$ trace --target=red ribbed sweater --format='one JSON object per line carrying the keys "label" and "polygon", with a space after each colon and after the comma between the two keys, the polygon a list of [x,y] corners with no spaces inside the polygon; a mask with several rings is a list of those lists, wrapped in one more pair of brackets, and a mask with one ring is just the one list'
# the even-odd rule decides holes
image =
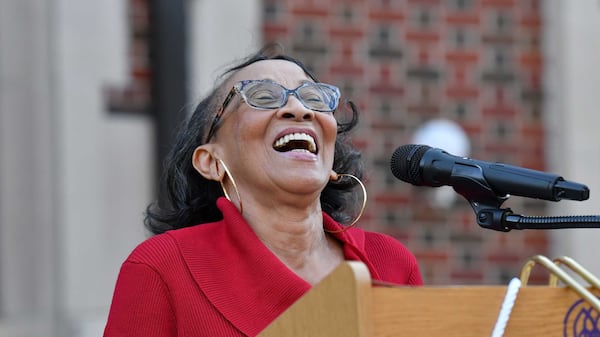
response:
{"label": "red ribbed sweater", "polygon": [[[131,254],[123,264],[119,274],[105,331],[104,337],[239,336],[255,336],[295,301],[312,287],[283,264],[258,238],[233,205],[222,197],[217,203],[225,218],[221,221],[171,231],[153,237],[141,243]],[[421,285],[422,281],[415,258],[400,242],[386,235],[352,228],[344,232],[333,235],[342,243],[346,260],[359,260],[366,264],[373,279],[400,284]],[[324,228],[331,230],[341,229],[340,225],[323,212]]]}

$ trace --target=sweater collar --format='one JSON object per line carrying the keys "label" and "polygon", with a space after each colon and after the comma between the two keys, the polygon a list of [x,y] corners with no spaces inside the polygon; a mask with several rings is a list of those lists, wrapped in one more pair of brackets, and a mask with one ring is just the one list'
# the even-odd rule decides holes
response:
{"label": "sweater collar", "polygon": [[[301,278],[280,261],[260,240],[232,203],[224,198],[219,198],[216,203],[223,215],[222,221],[187,228],[198,235],[182,235],[172,231],[179,244],[184,259],[194,279],[206,296],[221,313],[224,317],[245,334],[251,336],[256,335],[311,288],[310,284]],[[374,272],[364,253],[364,232],[354,229],[332,235],[343,243],[346,260],[360,260],[366,263],[369,269]],[[337,231],[343,227],[323,212],[324,229]]]}

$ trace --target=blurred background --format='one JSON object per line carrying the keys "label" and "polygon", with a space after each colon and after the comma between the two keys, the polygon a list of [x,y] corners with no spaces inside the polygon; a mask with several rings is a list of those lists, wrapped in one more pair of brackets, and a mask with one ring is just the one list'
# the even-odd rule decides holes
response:
{"label": "blurred background", "polygon": [[[367,163],[368,208],[359,225],[366,229],[385,232],[399,239],[417,255],[426,285],[504,284],[519,273],[524,262],[532,255],[571,256],[598,275],[600,230],[513,231],[505,233],[479,228],[468,202],[448,188],[419,188],[399,181],[390,174],[389,161],[394,150],[402,144],[421,143],[445,149],[450,153],[553,172],[591,187],[591,198],[585,202],[563,201],[557,203],[513,197],[503,205],[522,215],[600,215],[600,138],[597,131],[600,124],[600,2],[595,0],[566,1],[550,0],[367,0],[243,0],[0,0],[0,336],[84,337],[101,336],[120,265],[135,246],[148,236],[142,224],[145,207],[154,197],[161,159],[171,143],[174,128],[183,120],[225,67],[270,41],[280,42],[288,53],[306,62],[322,81],[339,85],[345,98],[356,100],[362,112],[360,126],[353,136]],[[548,277],[543,270],[533,273],[532,282],[545,283]]]}

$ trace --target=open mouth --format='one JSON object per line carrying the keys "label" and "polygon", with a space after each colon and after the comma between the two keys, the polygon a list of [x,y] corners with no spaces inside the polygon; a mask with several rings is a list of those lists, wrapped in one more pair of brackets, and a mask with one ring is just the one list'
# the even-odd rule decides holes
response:
{"label": "open mouth", "polygon": [[314,139],[311,135],[304,133],[291,133],[283,136],[276,140],[273,146],[274,150],[281,152],[296,151],[300,151],[309,152],[313,154],[317,154],[317,148],[316,143]]}

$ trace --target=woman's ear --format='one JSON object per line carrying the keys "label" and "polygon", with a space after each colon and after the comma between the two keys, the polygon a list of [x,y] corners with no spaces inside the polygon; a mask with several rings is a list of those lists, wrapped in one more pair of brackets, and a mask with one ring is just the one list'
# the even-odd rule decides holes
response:
{"label": "woman's ear", "polygon": [[209,180],[220,181],[222,178],[222,172],[219,172],[218,167],[218,158],[214,155],[213,150],[210,144],[205,144],[196,148],[193,153],[192,158],[192,164],[195,169],[205,178]]}

